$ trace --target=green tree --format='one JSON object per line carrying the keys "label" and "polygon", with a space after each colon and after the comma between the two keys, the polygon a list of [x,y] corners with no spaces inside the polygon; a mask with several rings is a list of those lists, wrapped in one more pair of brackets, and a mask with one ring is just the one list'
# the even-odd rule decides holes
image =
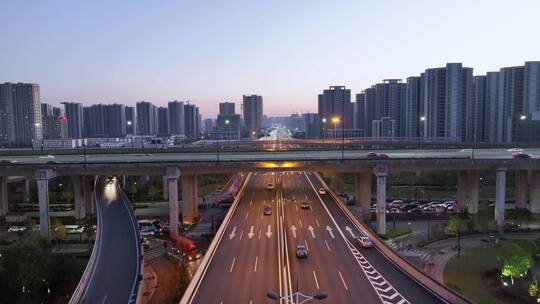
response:
{"label": "green tree", "polygon": [[[2,299],[2,303],[19,303],[18,299],[22,296],[31,297],[35,303],[42,303],[47,301],[52,296],[64,277],[65,273],[69,271],[69,266],[60,255],[56,255],[51,252],[51,245],[44,239],[38,236],[23,239],[10,245],[3,251],[3,255],[0,259],[0,299]],[[24,286],[25,294],[21,294]]]}
{"label": "green tree", "polygon": [[138,188],[136,184],[134,183],[129,183],[131,184],[127,185],[127,189],[128,193],[131,195],[132,205],[134,202],[135,196],[138,192]]}
{"label": "green tree", "polygon": [[517,239],[512,242],[519,246],[532,257],[533,259],[537,252],[537,248],[536,244],[532,241],[527,239]]}
{"label": "green tree", "polygon": [[67,235],[67,230],[59,218],[55,218],[53,222],[53,235],[57,242],[57,244],[59,240],[63,240]]}
{"label": "green tree", "polygon": [[62,188],[61,197],[64,203],[68,203],[73,202],[74,196],[72,189],[69,187],[65,186],[63,187]]}
{"label": "green tree", "polygon": [[501,272],[503,276],[510,277],[512,285],[514,283],[514,278],[524,276],[533,265],[533,259],[530,254],[517,244],[515,243],[509,243],[502,246],[500,252],[499,258],[502,262],[502,267]]}
{"label": "green tree", "polygon": [[153,200],[156,198],[160,191],[158,190],[156,186],[152,183],[148,188],[147,191],[148,195],[152,201]]}
{"label": "green tree", "polygon": [[460,256],[460,250],[461,252],[460,243],[460,234],[462,227],[462,223],[460,218],[456,215],[450,218],[447,225],[444,230],[446,235],[452,236],[456,236],[457,243],[458,257]]}

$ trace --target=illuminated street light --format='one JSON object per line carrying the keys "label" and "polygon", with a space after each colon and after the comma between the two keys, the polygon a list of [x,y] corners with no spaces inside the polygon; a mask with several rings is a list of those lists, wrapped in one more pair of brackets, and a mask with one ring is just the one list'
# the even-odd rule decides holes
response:
{"label": "illuminated street light", "polygon": [[326,118],[322,118],[322,122],[325,123],[327,122],[327,119]]}
{"label": "illuminated street light", "polygon": [[132,121],[127,121],[127,125],[130,126],[132,125]]}
{"label": "illuminated street light", "polygon": [[426,119],[426,117],[425,116],[421,116],[420,119],[420,121],[425,121]]}
{"label": "illuminated street light", "polygon": [[525,115],[521,115],[520,118],[520,120],[524,120],[528,117]]}
{"label": "illuminated street light", "polygon": [[333,117],[331,121],[332,121],[332,123],[336,124],[340,122],[340,118],[338,117]]}

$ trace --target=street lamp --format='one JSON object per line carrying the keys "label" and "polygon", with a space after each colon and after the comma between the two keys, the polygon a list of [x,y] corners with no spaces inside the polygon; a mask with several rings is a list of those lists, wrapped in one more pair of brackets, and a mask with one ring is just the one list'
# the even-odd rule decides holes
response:
{"label": "street lamp", "polygon": [[520,116],[520,120],[524,120],[528,117],[527,116],[523,114]]}
{"label": "street lamp", "polygon": [[225,123],[227,126],[227,132],[228,146],[230,146],[230,128],[229,126],[230,122],[227,118],[225,121]]}
{"label": "street lamp", "polygon": [[341,122],[341,155],[342,162],[344,159],[344,119],[340,119],[339,117],[333,117],[332,119],[332,123],[334,123],[334,139],[338,138],[337,137],[336,131],[337,133],[337,124]]}
{"label": "street lamp", "polygon": [[322,126],[323,134],[323,142],[326,137],[325,128],[325,127],[327,120],[326,118],[322,118],[323,128]]}
{"label": "street lamp", "polygon": [[340,118],[338,117],[333,117],[331,120],[331,121],[334,125],[334,139],[338,138],[337,137],[337,133],[336,131],[337,129],[337,125],[340,121]]}
{"label": "street lamp", "polygon": [[[422,138],[421,134],[424,134],[424,132],[420,132],[421,128],[422,130],[424,125],[423,124],[419,127],[418,134],[418,140],[419,144],[421,142],[421,138]],[[426,119],[426,117],[421,115],[419,119],[420,123],[425,123]]]}
{"label": "street lamp", "polygon": [[300,292],[295,292],[289,295],[285,296],[280,296],[278,293],[274,292],[268,292],[267,297],[272,300],[278,301],[279,300],[283,300],[287,303],[296,304],[302,304],[307,302],[311,300],[323,300],[327,298],[328,296],[326,293],[322,292],[312,296],[311,295],[307,295]]}

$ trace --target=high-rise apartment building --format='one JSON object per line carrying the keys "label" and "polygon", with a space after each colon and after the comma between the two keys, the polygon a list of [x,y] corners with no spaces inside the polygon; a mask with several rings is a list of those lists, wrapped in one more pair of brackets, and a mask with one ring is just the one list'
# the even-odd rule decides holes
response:
{"label": "high-rise apartment building", "polygon": [[359,136],[365,136],[365,121],[366,117],[365,113],[366,109],[366,98],[365,93],[358,93],[360,94],[356,94],[356,101],[353,105],[353,128],[358,130],[359,132]]}
{"label": "high-rise apartment building", "polygon": [[58,139],[63,138],[63,135],[66,135],[65,124],[61,123],[65,120],[62,109],[49,104],[43,103],[41,105],[42,119],[43,139]]}
{"label": "high-rise apartment building", "polygon": [[339,129],[343,130],[348,129],[352,129],[353,125],[353,110],[351,100],[351,91],[344,86],[332,86],[327,89],[323,90],[323,93],[318,95],[318,115],[322,122],[321,127],[320,134],[328,133],[325,131],[331,129],[335,130]]}
{"label": "high-rise apartment building", "polygon": [[127,133],[127,128],[126,109],[125,105],[119,104],[112,104],[110,105],[106,105],[105,108],[106,133],[108,137],[125,137]]}
{"label": "high-rise apartment building", "polygon": [[258,95],[243,95],[243,110],[244,136],[251,136],[262,128],[263,118],[263,100],[262,96]]}
{"label": "high-rise apartment building", "polygon": [[137,135],[137,122],[136,107],[127,106],[125,107],[126,123],[126,134],[131,135]]}
{"label": "high-rise apartment building", "polygon": [[0,146],[29,146],[43,139],[42,132],[42,122],[41,111],[40,90],[39,85],[35,84],[21,83],[5,83],[0,85]]}
{"label": "high-rise apartment building", "polygon": [[425,117],[423,113],[422,101],[421,94],[421,76],[412,76],[407,78],[406,86],[405,107],[405,115],[404,119],[405,123],[404,125],[405,129],[404,136],[407,137],[413,138],[422,136],[421,129],[421,124],[425,121]]}
{"label": "high-rise apartment building", "polygon": [[318,113],[305,113],[303,114],[304,122],[304,128],[306,136],[306,139],[313,139],[318,138],[319,134],[319,123],[320,125]]}
{"label": "high-rise apartment building", "polygon": [[136,110],[138,133],[140,135],[155,135],[157,132],[157,122],[158,118],[157,113],[157,109],[152,103],[145,101],[141,101],[136,104]]}
{"label": "high-rise apartment building", "polygon": [[170,134],[169,113],[169,112],[168,108],[164,107],[159,107],[157,111],[158,113],[158,126],[157,133],[161,136],[165,136]]}
{"label": "high-rise apartment building", "polygon": [[190,104],[184,104],[184,112],[185,134],[188,139],[195,140],[199,139],[200,135],[200,116],[198,107],[194,105]]}
{"label": "high-rise apartment building", "polygon": [[82,103],[64,102],[64,110],[67,126],[67,132],[68,138],[75,138],[75,139],[83,137],[83,131],[84,123],[83,108]]}
{"label": "high-rise apartment building", "polygon": [[184,120],[185,116],[184,111],[184,102],[176,101],[176,100],[168,103],[169,126],[170,130],[170,134],[173,135],[180,136],[185,135],[185,124]]}
{"label": "high-rise apartment building", "polygon": [[487,76],[483,75],[473,76],[473,85],[471,101],[467,110],[467,122],[468,126],[467,131],[467,137],[468,141],[477,142],[485,142],[487,137],[485,126],[486,122],[487,92]]}
{"label": "high-rise apartment building", "polygon": [[219,103],[219,114],[236,114],[235,111],[235,103],[231,102],[221,102],[223,103]]}

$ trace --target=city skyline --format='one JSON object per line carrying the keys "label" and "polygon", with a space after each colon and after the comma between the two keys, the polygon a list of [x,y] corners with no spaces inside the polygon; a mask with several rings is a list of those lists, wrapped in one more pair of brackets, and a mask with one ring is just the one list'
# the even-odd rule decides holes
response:
{"label": "city skyline", "polygon": [[[68,101],[81,102],[86,105],[98,103],[118,103],[133,106],[141,100],[149,100],[157,106],[164,106],[171,100],[190,100],[199,106],[204,117],[215,117],[218,111],[214,104],[224,101],[241,102],[241,95],[258,94],[264,96],[266,115],[282,115],[297,112],[314,112],[316,108],[316,92],[331,85],[343,85],[358,93],[382,79],[399,78],[420,74],[426,67],[442,67],[448,62],[460,62],[475,69],[473,73],[477,75],[534,60],[540,49],[540,42],[531,38],[536,27],[534,14],[537,3],[529,2],[527,7],[492,1],[478,1],[463,8],[462,3],[394,3],[391,9],[379,4],[348,3],[340,5],[317,3],[308,6],[303,3],[234,3],[209,5],[168,3],[131,5],[117,4],[110,6],[61,3],[2,5],[0,16],[9,25],[0,29],[0,33],[13,43],[0,50],[0,58],[5,58],[1,82],[40,83],[42,101],[55,105]],[[399,30],[417,35],[396,35],[386,40],[382,32]],[[479,36],[471,25],[489,25],[489,30],[483,30]],[[132,19],[144,20],[128,27],[121,22]],[[72,12],[56,18],[51,17],[59,10]],[[507,20],[507,16],[519,16],[506,23],[492,20]],[[187,30],[193,27],[201,28],[196,35]],[[453,18],[439,18],[451,11]],[[86,37],[96,37],[90,44]],[[458,44],[460,48],[447,48]]]}

